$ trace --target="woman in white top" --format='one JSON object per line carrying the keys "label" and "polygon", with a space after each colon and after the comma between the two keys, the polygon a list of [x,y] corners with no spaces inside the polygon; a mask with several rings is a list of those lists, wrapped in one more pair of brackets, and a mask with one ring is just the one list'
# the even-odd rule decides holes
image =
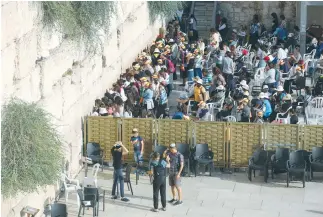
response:
{"label": "woman in white top", "polygon": [[275,65],[272,63],[268,63],[269,71],[268,69],[265,73],[265,78],[266,76],[264,83],[264,84],[268,85],[269,88],[274,88],[276,84],[276,74]]}

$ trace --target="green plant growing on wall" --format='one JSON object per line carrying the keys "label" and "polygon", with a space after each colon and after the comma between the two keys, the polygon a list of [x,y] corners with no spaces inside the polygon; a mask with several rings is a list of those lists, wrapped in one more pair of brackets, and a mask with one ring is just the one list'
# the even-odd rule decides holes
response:
{"label": "green plant growing on wall", "polygon": [[184,6],[184,2],[178,1],[148,1],[148,5],[150,20],[152,23],[155,22],[158,17],[160,17],[163,19],[174,17],[175,14],[177,10],[182,9]]}
{"label": "green plant growing on wall", "polygon": [[62,149],[62,145],[59,134],[51,123],[51,115],[34,103],[28,103],[18,99],[12,99],[2,108],[1,133],[1,167],[2,193],[5,198],[13,197],[20,193],[28,193],[36,191],[41,187],[45,187],[49,185],[55,184],[58,179],[61,171]]}
{"label": "green plant growing on wall", "polygon": [[53,29],[64,34],[68,38],[75,42],[77,42],[84,46],[88,52],[95,53],[103,49],[102,46],[102,39],[108,32],[111,18],[117,15],[116,10],[116,2],[110,1],[60,1],[44,1],[40,2],[42,10],[42,22],[45,27],[48,27],[49,30]]}

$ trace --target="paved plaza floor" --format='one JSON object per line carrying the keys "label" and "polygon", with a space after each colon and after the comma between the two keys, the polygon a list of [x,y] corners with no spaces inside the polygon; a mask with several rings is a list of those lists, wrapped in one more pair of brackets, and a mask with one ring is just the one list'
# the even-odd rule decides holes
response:
{"label": "paved plaza floor", "polygon": [[[102,211],[102,200],[101,198],[99,216],[105,217],[109,216],[114,217],[153,217],[157,216],[164,217],[257,217],[323,217],[323,175],[316,173],[317,181],[307,182],[304,189],[300,181],[293,181],[288,189],[286,186],[286,174],[281,174],[273,181],[270,177],[267,183],[263,183],[263,176],[257,176],[250,183],[245,172],[241,172],[230,174],[224,174],[219,171],[216,172],[210,177],[206,175],[195,177],[186,177],[182,178],[183,198],[184,203],[179,206],[168,205],[166,212],[161,211],[157,213],[150,212],[153,204],[152,197],[152,186],[149,182],[148,176],[141,176],[138,185],[135,184],[135,175],[131,175],[132,182],[134,193],[133,197],[125,184],[125,195],[131,200],[127,203],[117,200],[110,199],[111,195],[112,179],[112,173],[111,169],[106,169],[103,173],[99,170],[98,179],[98,185],[106,190],[105,205],[105,211]],[[68,216],[77,216],[78,210],[76,199],[76,194],[71,193],[68,203]],[[85,216],[93,216],[92,208],[85,210]],[[85,174],[81,172],[78,177],[81,183]],[[171,198],[169,186],[167,188],[167,199]],[[60,202],[65,202],[65,199],[61,197]]]}

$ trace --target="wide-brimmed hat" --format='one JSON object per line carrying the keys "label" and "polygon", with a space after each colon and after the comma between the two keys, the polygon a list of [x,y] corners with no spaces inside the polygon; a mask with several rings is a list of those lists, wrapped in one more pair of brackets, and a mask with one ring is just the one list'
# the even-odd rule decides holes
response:
{"label": "wide-brimmed hat", "polygon": [[224,90],[225,89],[223,85],[220,85],[215,88],[218,90]]}
{"label": "wide-brimmed hat", "polygon": [[172,148],[176,148],[176,144],[174,143],[172,143],[172,145],[171,143],[169,147]]}
{"label": "wide-brimmed hat", "polygon": [[280,92],[284,91],[284,88],[282,86],[278,86],[277,89],[277,91],[281,91]]}
{"label": "wide-brimmed hat", "polygon": [[246,90],[249,90],[249,86],[246,84],[241,86],[243,87],[242,88]]}
{"label": "wide-brimmed hat", "polygon": [[155,48],[154,53],[160,53],[160,50],[157,48]]}
{"label": "wide-brimmed hat", "polygon": [[288,100],[292,100],[292,96],[289,94],[287,94],[284,98],[283,96],[283,100],[287,101]]}
{"label": "wide-brimmed hat", "polygon": [[195,82],[201,78],[198,76],[197,76],[193,78],[193,82],[194,80]]}
{"label": "wide-brimmed hat", "polygon": [[264,85],[263,88],[264,89],[269,89],[268,85]]}
{"label": "wide-brimmed hat", "polygon": [[242,80],[240,83],[240,85],[247,85],[247,84],[246,80]]}
{"label": "wide-brimmed hat", "polygon": [[265,98],[265,94],[262,92],[261,92],[258,97],[260,99],[261,99]]}
{"label": "wide-brimmed hat", "polygon": [[203,80],[202,79],[198,79],[196,82],[196,83],[201,84],[203,84]]}
{"label": "wide-brimmed hat", "polygon": [[99,109],[99,114],[107,114],[107,112],[106,108],[102,107]]}
{"label": "wide-brimmed hat", "polygon": [[132,132],[134,133],[139,132],[137,128],[133,128]]}

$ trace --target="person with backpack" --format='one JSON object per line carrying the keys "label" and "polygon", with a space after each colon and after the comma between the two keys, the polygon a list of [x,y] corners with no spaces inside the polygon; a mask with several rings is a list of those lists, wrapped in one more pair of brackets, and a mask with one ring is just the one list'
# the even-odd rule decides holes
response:
{"label": "person with backpack", "polygon": [[[173,143],[169,146],[168,150],[167,148],[163,154],[164,159],[165,158],[169,158],[170,167],[169,174],[169,185],[171,186],[172,196],[173,198],[167,202],[174,204],[172,205],[179,205],[183,204],[182,198],[181,179],[181,174],[183,170],[184,166],[184,158],[182,154],[177,151],[176,145]],[[176,197],[176,190],[177,192],[177,200]]]}
{"label": "person with backpack", "polygon": [[153,175],[153,206],[152,211],[154,212],[158,212],[158,203],[159,205],[158,198],[160,192],[162,206],[161,210],[166,212],[166,168],[169,164],[169,157],[164,158],[160,158],[160,154],[158,152],[154,152],[152,158],[150,175]]}

